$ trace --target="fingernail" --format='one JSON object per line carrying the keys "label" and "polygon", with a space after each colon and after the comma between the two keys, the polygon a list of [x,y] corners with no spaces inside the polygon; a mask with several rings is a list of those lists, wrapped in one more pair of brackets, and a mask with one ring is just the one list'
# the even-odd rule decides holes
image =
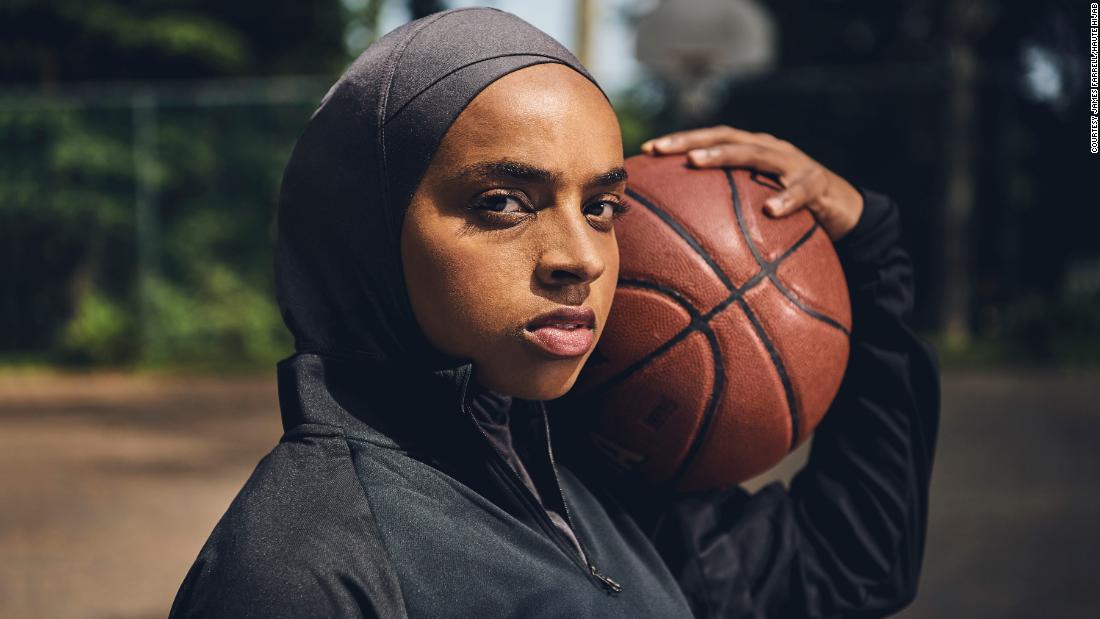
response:
{"label": "fingernail", "polygon": [[643,152],[649,152],[652,148],[653,144],[653,140],[648,140],[643,142],[640,147]]}
{"label": "fingernail", "polygon": [[676,143],[676,138],[670,137],[664,137],[656,140],[657,141],[653,144],[657,147],[662,149],[671,148]]}
{"label": "fingernail", "polygon": [[786,208],[786,197],[781,195],[769,197],[765,202],[765,206],[769,209],[769,214],[776,215],[781,213]]}
{"label": "fingernail", "polygon": [[690,151],[689,151],[688,155],[695,160],[702,161],[711,158],[715,153],[710,149],[695,149]]}

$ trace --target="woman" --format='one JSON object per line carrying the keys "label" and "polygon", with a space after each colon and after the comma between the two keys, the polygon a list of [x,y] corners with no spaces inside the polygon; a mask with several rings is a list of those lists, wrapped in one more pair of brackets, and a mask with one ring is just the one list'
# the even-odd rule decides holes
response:
{"label": "woman", "polygon": [[911,305],[909,260],[899,247],[897,207],[883,195],[855,188],[787,144],[766,136],[720,127],[668,136],[645,145],[653,156],[690,151],[696,165],[753,165],[777,173],[789,186],[775,216],[810,207],[836,242],[851,288],[854,320],[851,362],[835,405],[819,428],[810,463],[787,490],[776,483],[751,496],[741,489],[676,498],[630,493],[586,477],[586,469],[554,461],[545,403],[568,392],[607,321],[619,267],[613,220],[622,215],[625,183],[619,127],[608,101],[587,71],[559,43],[512,15],[487,8],[441,12],[398,28],[370,47],[328,93],[295,148],[283,178],[276,263],[277,297],[298,352],[277,367],[285,435],[258,466],[203,548],[175,599],[172,616],[579,617],[876,616],[901,608],[913,597],[923,548],[928,484],[938,411],[938,385],[933,357],[904,324]]}

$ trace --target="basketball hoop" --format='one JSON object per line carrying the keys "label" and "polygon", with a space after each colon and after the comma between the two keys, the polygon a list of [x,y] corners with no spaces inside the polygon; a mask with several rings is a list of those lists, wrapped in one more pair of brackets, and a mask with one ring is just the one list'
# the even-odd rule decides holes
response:
{"label": "basketball hoop", "polygon": [[635,51],[637,59],[668,84],[676,95],[678,110],[681,116],[694,119],[703,117],[713,111],[716,87],[727,79],[747,76],[765,71],[773,66],[776,54],[776,32],[772,15],[753,0],[661,0],[653,10],[639,18]]}

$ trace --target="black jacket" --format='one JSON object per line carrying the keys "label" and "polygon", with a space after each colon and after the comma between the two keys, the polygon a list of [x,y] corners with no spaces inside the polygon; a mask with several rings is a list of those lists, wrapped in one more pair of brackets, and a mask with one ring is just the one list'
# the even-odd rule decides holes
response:
{"label": "black jacket", "polygon": [[[852,347],[846,374],[835,401],[816,432],[808,464],[787,489],[777,482],[751,495],[741,488],[658,499],[600,482],[552,451],[545,403],[519,400],[511,402],[511,428],[517,451],[538,493],[534,494],[479,424],[471,406],[483,395],[471,386],[469,365],[429,373],[397,372],[385,365],[324,354],[297,354],[278,365],[279,395],[286,434],[262,461],[215,529],[183,582],[172,608],[172,617],[748,617],[880,617],[903,607],[915,596],[925,538],[929,482],[939,414],[939,384],[934,354],[907,326],[913,299],[910,261],[900,245],[898,207],[883,194],[864,190],[865,211],[856,228],[836,244],[849,284],[853,312]],[[553,522],[548,511],[563,515],[583,552]]]}

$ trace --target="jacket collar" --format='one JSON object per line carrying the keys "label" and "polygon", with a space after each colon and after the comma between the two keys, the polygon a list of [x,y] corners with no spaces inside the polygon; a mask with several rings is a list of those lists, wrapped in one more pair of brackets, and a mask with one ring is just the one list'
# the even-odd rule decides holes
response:
{"label": "jacket collar", "polygon": [[[537,526],[518,492],[501,478],[500,462],[494,464],[494,446],[469,407],[477,387],[472,380],[473,368],[470,363],[427,373],[403,370],[374,362],[300,352],[278,363],[278,391],[285,432],[330,433],[335,426],[348,439],[363,441],[377,447],[398,450],[453,477],[518,518]],[[543,402],[513,398],[511,413],[523,413],[527,423],[512,424],[513,429],[522,428],[512,439],[532,441],[533,456],[527,470],[546,491],[544,497],[556,511],[564,509],[550,453],[546,408]]]}
{"label": "jacket collar", "polygon": [[458,425],[469,425],[469,403],[476,387],[472,383],[473,365],[468,363],[433,371],[420,371],[366,359],[338,357],[313,353],[297,353],[277,364],[277,377],[280,407],[284,432],[305,424],[316,424],[339,427],[347,437],[370,441],[385,447],[402,448],[408,443],[420,441]]}
{"label": "jacket collar", "polygon": [[[481,448],[494,449],[493,441],[484,430],[484,423],[496,424],[496,419],[479,419],[472,404],[476,397],[487,403],[494,399],[473,380],[474,369],[471,362],[432,371],[422,371],[361,358],[339,357],[314,353],[297,353],[277,364],[279,400],[284,433],[300,428],[308,431],[317,429],[308,426],[336,427],[348,438],[366,441],[380,447],[403,450],[424,461],[461,463],[475,458]],[[521,422],[511,424],[512,442],[537,445],[540,452],[549,455],[547,409],[542,401],[512,398],[508,417],[519,415]],[[542,466],[543,462],[531,462],[534,467]]]}

